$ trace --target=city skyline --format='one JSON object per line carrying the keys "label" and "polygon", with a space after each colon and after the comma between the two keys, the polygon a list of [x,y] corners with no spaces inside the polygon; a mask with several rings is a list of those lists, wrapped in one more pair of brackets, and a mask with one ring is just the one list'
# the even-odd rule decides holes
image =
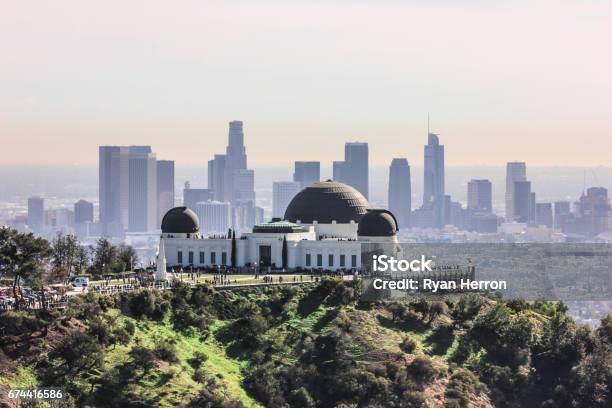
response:
{"label": "city skyline", "polygon": [[62,163],[95,164],[97,144],[152,145],[159,157],[193,165],[225,147],[219,136],[226,133],[226,122],[238,118],[249,124],[250,166],[285,165],[302,157],[288,158],[295,150],[305,157],[330,162],[346,140],[358,140],[379,146],[370,150],[370,165],[387,165],[394,156],[406,157],[413,166],[420,166],[421,135],[425,133],[427,112],[431,112],[431,131],[443,134],[446,148],[455,152],[446,165],[499,164],[518,159],[534,165],[606,165],[612,148],[612,126],[608,118],[612,109],[612,59],[605,56],[611,34],[612,5],[607,2],[473,2],[461,5],[449,3],[394,2],[341,4],[337,3],[263,1],[256,5],[243,2],[187,2],[171,11],[161,2],[150,1],[145,8],[109,1],[103,7],[65,0],[50,5],[36,4],[37,14],[27,0],[5,6],[0,27],[0,44],[6,57],[0,67],[0,132],[6,144],[0,156],[3,164]]}

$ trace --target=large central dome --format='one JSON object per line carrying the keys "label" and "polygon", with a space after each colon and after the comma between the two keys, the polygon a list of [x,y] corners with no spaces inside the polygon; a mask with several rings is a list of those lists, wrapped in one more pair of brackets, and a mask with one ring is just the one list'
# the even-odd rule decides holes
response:
{"label": "large central dome", "polygon": [[161,227],[162,233],[185,234],[197,233],[200,229],[198,217],[191,209],[184,207],[176,207],[168,211],[163,217]]}
{"label": "large central dome", "polygon": [[315,221],[324,224],[329,224],[333,221],[340,223],[348,223],[351,221],[359,222],[369,206],[368,202],[364,196],[354,188],[345,184],[329,180],[321,182],[315,183],[305,188],[292,199],[285,212],[284,219],[293,222],[301,221],[302,223],[311,224]]}

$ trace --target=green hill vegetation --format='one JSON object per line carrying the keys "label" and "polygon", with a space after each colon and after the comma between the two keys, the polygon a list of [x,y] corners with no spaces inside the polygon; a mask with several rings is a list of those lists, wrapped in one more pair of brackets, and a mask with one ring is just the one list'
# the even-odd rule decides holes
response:
{"label": "green hill vegetation", "polygon": [[10,387],[64,386],[70,395],[63,406],[128,407],[393,407],[443,406],[448,407],[609,407],[612,372],[612,318],[607,317],[596,331],[576,326],[563,305],[544,302],[504,301],[473,294],[451,296],[437,300],[411,299],[362,304],[359,300],[359,288],[356,282],[327,279],[320,283],[295,287],[274,287],[234,291],[217,291],[205,284],[192,288],[182,284],[174,291],[143,290],[114,297],[90,293],[71,299],[70,306],[62,312],[6,312],[0,315],[0,396]]}

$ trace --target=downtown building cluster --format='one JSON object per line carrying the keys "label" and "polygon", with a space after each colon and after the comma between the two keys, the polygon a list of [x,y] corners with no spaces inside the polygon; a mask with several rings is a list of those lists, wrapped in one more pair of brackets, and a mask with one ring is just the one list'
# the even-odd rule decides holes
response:
{"label": "downtown building cluster", "polygon": [[[506,164],[504,217],[496,215],[493,206],[493,184],[489,179],[475,178],[467,181],[467,201],[465,205],[452,199],[445,189],[445,148],[437,134],[428,133],[423,152],[423,193],[417,205],[412,193],[411,168],[407,159],[400,157],[392,159],[389,169],[387,207],[394,215],[401,230],[442,230],[451,225],[458,230],[484,234],[516,234],[533,231],[539,234],[546,230],[563,234],[571,240],[591,239],[612,230],[612,215],[607,190],[602,187],[585,188],[577,202],[563,201],[547,202],[538,200],[532,184],[527,177],[527,167],[525,162],[510,162]],[[145,234],[158,232],[163,214],[181,202],[175,198],[175,179],[174,160],[158,160],[150,146],[99,146],[99,204],[97,220],[95,216],[95,203],[79,199],[72,208],[45,209],[45,198],[31,197],[28,201],[28,213],[23,222],[29,230],[41,235],[51,236],[56,232],[74,232],[80,237],[106,237],[124,238],[126,234]],[[264,221],[264,209],[257,205],[253,169],[248,168],[242,121],[233,121],[229,123],[228,143],[224,154],[215,154],[208,162],[207,188],[193,188],[187,181],[182,191],[182,204],[195,212],[201,221],[201,235],[226,235],[229,228],[239,233],[246,232]],[[281,180],[272,182],[271,219],[282,219],[293,198],[305,188],[321,180],[321,163],[317,161],[295,161],[292,180]],[[367,199],[369,198],[369,144],[362,142],[346,142],[344,148],[344,159],[332,162],[333,180],[353,187]]]}

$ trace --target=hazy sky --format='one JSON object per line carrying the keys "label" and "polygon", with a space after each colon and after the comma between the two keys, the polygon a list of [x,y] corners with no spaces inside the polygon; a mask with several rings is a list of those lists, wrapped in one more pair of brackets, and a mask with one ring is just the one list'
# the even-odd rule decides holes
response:
{"label": "hazy sky", "polygon": [[369,141],[371,163],[388,164],[392,157],[406,156],[413,165],[421,165],[429,111],[433,130],[440,133],[448,165],[502,164],[510,160],[524,160],[533,165],[611,165],[612,157],[612,0],[473,1],[200,1],[58,0],[54,1],[0,0],[0,164],[41,163],[96,163],[99,144],[150,144],[160,157],[183,163],[203,163],[226,145],[228,120],[243,119],[250,164],[257,166],[312,159],[328,162],[342,157],[344,141]]}

